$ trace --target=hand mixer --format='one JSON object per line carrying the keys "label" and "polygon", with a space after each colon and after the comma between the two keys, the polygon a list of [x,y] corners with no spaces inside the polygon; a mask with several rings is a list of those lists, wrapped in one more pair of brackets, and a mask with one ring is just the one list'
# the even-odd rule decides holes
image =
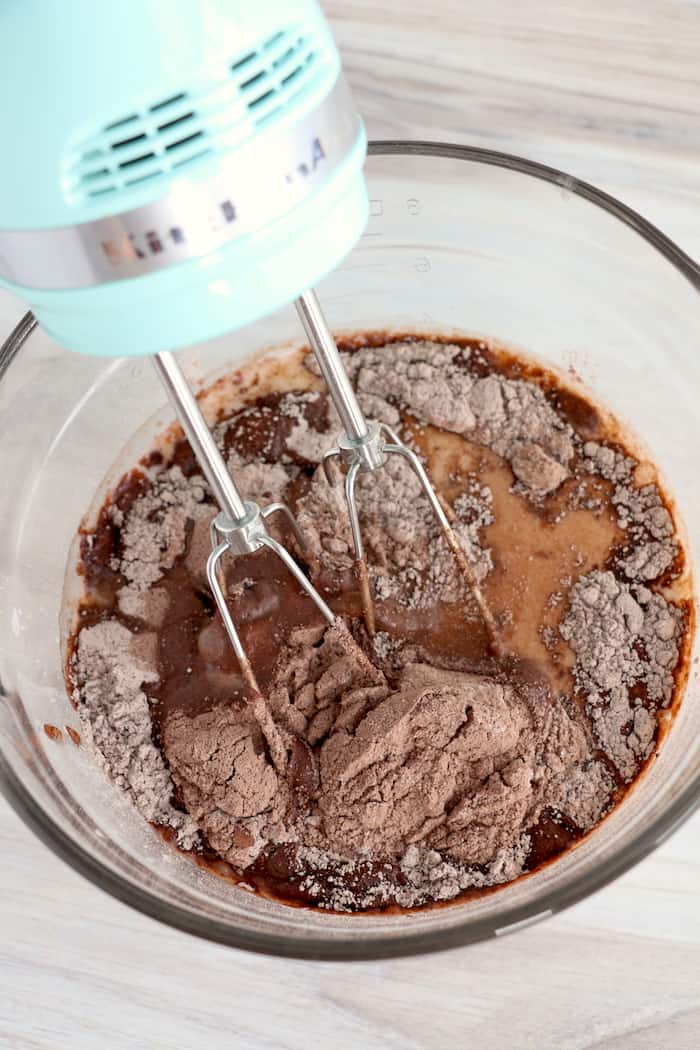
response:
{"label": "hand mixer", "polygon": [[366,624],[374,631],[374,615],[355,496],[357,474],[381,468],[390,454],[401,455],[415,472],[491,631],[493,624],[470,567],[417,455],[386,426],[365,420],[312,287],[341,261],[362,233],[369,209],[362,170],[366,147],[364,131],[341,72],[337,49],[316,0],[126,0],[98,5],[92,0],[6,0],[0,11],[0,62],[15,102],[3,105],[0,124],[6,157],[0,169],[0,282],[29,302],[38,321],[57,342],[76,351],[113,356],[150,354],[221,511],[213,524],[207,576],[223,622],[249,686],[257,691],[256,680],[227,604],[221,568],[224,555],[246,555],[267,546],[284,563],[330,623],[335,615],[283,545],[270,535],[266,522],[272,513],[283,514],[303,547],[294,517],[282,503],[262,508],[243,500],[171,351],[243,326],[293,301],[345,429],[326,461],[337,455],[346,467],[345,487]]}

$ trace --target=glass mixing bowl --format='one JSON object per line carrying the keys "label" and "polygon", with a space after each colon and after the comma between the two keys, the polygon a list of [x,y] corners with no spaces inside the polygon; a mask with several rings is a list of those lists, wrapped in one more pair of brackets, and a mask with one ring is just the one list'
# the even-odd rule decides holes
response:
{"label": "glass mixing bowl", "polygon": [[[415,953],[498,936],[553,913],[603,886],[659,844],[700,803],[700,682],[694,665],[683,705],[658,757],[628,798],[577,848],[535,874],[474,901],[407,915],[345,916],[289,907],[246,893],[166,846],[107,783],[83,749],[48,739],[41,726],[77,724],[62,679],[59,621],[65,569],[73,537],[87,507],[115,478],[114,462],[133,463],[171,417],[150,362],[140,359],[105,360],[61,352],[27,316],[0,350],[0,471],[4,493],[0,510],[0,580],[2,607],[0,646],[0,786],[21,817],[59,856],[112,895],[168,924],[223,943],[278,955],[325,958],[367,958]],[[372,144],[367,169],[372,205],[368,231],[344,265],[318,288],[329,319],[335,328],[459,329],[519,346],[577,374],[646,440],[680,502],[692,549],[700,542],[700,496],[693,450],[700,447],[700,269],[660,232],[614,199],[560,172],[504,154],[448,145],[386,142]],[[300,341],[298,321],[291,307],[249,328],[181,355],[190,377],[216,376],[234,359],[287,340]]]}

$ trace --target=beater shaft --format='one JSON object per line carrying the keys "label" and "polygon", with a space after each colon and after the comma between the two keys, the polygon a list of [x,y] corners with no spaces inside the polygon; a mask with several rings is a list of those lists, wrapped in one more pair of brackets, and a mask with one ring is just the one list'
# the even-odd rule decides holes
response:
{"label": "beater shaft", "polygon": [[362,439],[368,434],[368,426],[342,362],[333,336],[329,329],[315,292],[311,289],[304,292],[295,302],[297,312],[316,357],[324,379],[328,387],[346,433],[352,439]]}
{"label": "beater shaft", "polygon": [[154,355],[154,363],[157,371],[175,409],[187,439],[221,509],[234,521],[245,517],[245,505],[231,476],[192,391],[173,354],[167,350]]}

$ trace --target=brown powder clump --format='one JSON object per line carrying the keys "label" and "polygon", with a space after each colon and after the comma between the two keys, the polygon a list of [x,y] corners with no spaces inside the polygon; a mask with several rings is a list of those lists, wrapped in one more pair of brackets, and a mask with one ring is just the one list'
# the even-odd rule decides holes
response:
{"label": "brown powder clump", "polygon": [[[376,600],[393,600],[409,608],[420,609],[467,599],[468,595],[464,579],[455,567],[454,558],[444,538],[434,513],[418,479],[407,463],[397,457],[390,457],[380,471],[360,475],[357,484],[357,497],[364,544]],[[352,569],[354,555],[350,528],[342,485],[329,486],[323,471],[319,469],[298,505],[298,520],[306,539],[316,575],[347,578]],[[480,532],[491,520],[491,493],[487,486],[473,485],[455,502],[453,530],[480,580],[484,578],[492,567],[490,552],[480,544]]]}
{"label": "brown powder clump", "polygon": [[159,680],[155,665],[155,634],[136,636],[116,621],[103,621],[81,631],[74,660],[75,698],[78,703],[84,741],[113,783],[127,794],[145,819],[175,829],[178,843],[184,848],[192,848],[199,840],[198,828],[191,816],[174,808],[171,801],[173,784],[161,752],[153,743],[151,718],[147,696],[144,687]]}
{"label": "brown powder clump", "polygon": [[569,609],[560,626],[560,633],[576,655],[575,678],[591,718],[596,739],[624,779],[629,781],[652,750],[656,729],[655,711],[671,702],[674,684],[673,671],[677,661],[682,612],[644,586],[621,582],[611,573],[596,570],[580,578],[572,589]]}
{"label": "brown powder clump", "polygon": [[567,478],[568,474],[566,467],[546,453],[541,446],[531,441],[522,441],[513,444],[510,454],[510,463],[516,477],[525,487],[537,496],[544,496],[555,490]]}
{"label": "brown powder clump", "polygon": [[[267,704],[290,749],[285,771],[275,762],[251,707],[220,707],[194,718],[177,714],[164,727],[164,748],[172,773],[188,809],[220,856],[242,867],[281,843],[293,844],[295,862],[302,874],[313,860],[318,869],[360,870],[367,857],[380,857],[411,874],[399,896],[395,879],[353,889],[338,884],[325,905],[353,910],[378,903],[387,893],[410,907],[427,899],[444,899],[452,889],[494,884],[521,873],[527,854],[527,832],[553,797],[566,818],[585,829],[598,819],[608,803],[613,785],[607,776],[591,777],[583,788],[583,771],[589,768],[589,748],[584,729],[539,685],[528,686],[416,664],[403,669],[394,690],[355,644],[343,625],[298,631],[281,655]],[[447,867],[437,869],[431,859],[436,850]]]}
{"label": "brown powder clump", "polygon": [[612,494],[612,501],[617,511],[619,525],[627,531],[627,549],[624,557],[619,560],[619,566],[629,580],[649,581],[657,578],[671,566],[678,552],[671,515],[663,504],[657,485],[650,484],[642,487],[619,485]]}
{"label": "brown powder clump", "polygon": [[346,366],[355,379],[357,390],[406,409],[423,421],[462,435],[471,441],[486,446],[510,463],[528,495],[537,498],[555,489],[568,475],[568,465],[574,453],[574,432],[549,403],[542,389],[533,383],[493,374],[481,377],[467,371],[470,351],[460,346],[423,340],[412,342],[396,342],[380,348],[363,348],[344,356]]}
{"label": "brown powder clump", "polygon": [[205,834],[209,843],[221,857],[243,869],[253,862],[262,848],[282,827],[281,822],[289,802],[289,792],[284,782],[280,780],[266,752],[264,735],[250,707],[221,706],[215,710],[190,717],[178,714],[167,721],[163,735],[164,750],[188,811]]}
{"label": "brown powder clump", "polygon": [[550,811],[564,815],[580,830],[587,831],[597,823],[605,811],[615,788],[615,782],[605,762],[598,760],[584,758],[578,766],[569,770],[565,776],[560,777],[552,784],[547,796],[547,806]]}
{"label": "brown powder clump", "polygon": [[288,470],[280,463],[270,463],[247,459],[232,448],[227,455],[227,464],[234,478],[244,500],[253,500],[263,507],[269,503],[281,500],[290,478]]}
{"label": "brown powder clump", "polygon": [[361,348],[344,359],[360,393],[384,399],[406,408],[427,423],[460,433],[467,433],[475,428],[477,420],[468,396],[473,388],[473,379],[462,366],[470,353],[461,347],[427,340],[413,343],[394,342],[383,348]]}
{"label": "brown powder clump", "polygon": [[[325,395],[315,392],[294,393],[285,394],[280,403],[280,412],[283,418],[291,420],[291,427],[285,439],[286,452],[312,463],[320,463],[325,453],[331,446],[336,435],[340,430],[340,423]],[[310,425],[307,415],[311,406],[317,408],[322,406],[324,415],[329,418],[332,414],[334,426],[320,430]]]}
{"label": "brown powder clump", "polygon": [[117,566],[124,578],[137,591],[145,590],[160,579],[163,573],[172,567],[177,559],[184,551],[189,523],[196,515],[207,494],[206,485],[200,476],[186,477],[178,466],[173,466],[158,473],[150,489],[135,502],[125,519],[121,529],[122,556]]}
{"label": "brown powder clump", "polygon": [[618,525],[627,532],[627,545],[623,556],[618,561],[619,567],[628,579],[639,582],[655,580],[672,565],[678,553],[678,546],[670,513],[663,503],[658,486],[654,484],[639,486],[634,484],[635,461],[618,450],[597,442],[586,442],[583,447],[583,467],[590,474],[596,474],[616,484],[610,499],[617,512]]}
{"label": "brown powder clump", "polygon": [[[398,690],[366,715],[354,732],[338,728],[323,746],[320,765],[321,789],[320,807],[326,844],[340,853],[367,851],[388,856],[402,855],[407,843],[439,841],[448,847],[452,856],[475,863],[487,862],[500,846],[516,837],[531,801],[530,777],[534,768],[530,757],[524,758],[522,737],[534,728],[528,705],[512,688],[477,676],[414,665],[403,669]],[[478,844],[470,840],[469,827],[474,820],[491,825],[488,837],[480,832]],[[483,822],[483,808],[495,789],[500,798],[499,813],[490,804],[494,819]],[[481,809],[479,818],[466,810]]]}
{"label": "brown powder clump", "polygon": [[487,865],[468,867],[450,860],[438,851],[415,845],[409,846],[397,864],[373,864],[363,859],[354,860],[313,847],[295,847],[292,869],[300,878],[300,887],[319,907],[341,911],[354,911],[358,909],[380,908],[391,902],[408,909],[427,902],[452,900],[465,890],[496,886],[515,879],[522,872],[531,848],[530,836],[525,835],[512,846],[499,852]]}
{"label": "brown powder clump", "polygon": [[168,611],[169,603],[168,593],[165,589],[153,586],[145,590],[134,583],[121,587],[118,596],[118,609],[124,616],[144,620],[150,627],[157,628],[162,626]]}
{"label": "brown powder clump", "polygon": [[635,461],[617,449],[598,442],[588,441],[583,444],[583,465],[586,472],[616,482],[630,482],[635,465]]}
{"label": "brown powder clump", "polygon": [[368,659],[340,619],[330,626],[295,630],[278,657],[276,674],[268,694],[268,704],[277,721],[290,732],[315,746],[336,725],[354,725],[370,706],[386,697],[390,691],[385,677]]}

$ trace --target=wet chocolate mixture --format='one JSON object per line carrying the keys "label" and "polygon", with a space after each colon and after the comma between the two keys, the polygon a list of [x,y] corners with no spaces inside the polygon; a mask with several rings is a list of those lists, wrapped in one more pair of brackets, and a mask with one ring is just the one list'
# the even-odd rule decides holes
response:
{"label": "wet chocolate mixture", "polygon": [[358,494],[376,609],[377,633],[370,639],[362,622],[341,483],[330,486],[318,464],[340,428],[312,362],[303,349],[267,359],[222,381],[206,396],[218,415],[215,434],[245,495],[262,503],[284,499],[295,512],[307,543],[300,551],[282,520],[273,527],[340,617],[331,628],[268,550],[226,563],[228,598],[264,697],[255,701],[247,693],[205,580],[213,500],[184,439],[165,441],[119,482],[80,542],[84,591],[66,661],[69,688],[80,714],[82,738],[112,781],[130,796],[140,813],[199,862],[282,901],[350,912],[420,907],[485,892],[551,861],[586,835],[627,792],[656,750],[682,691],[693,624],[691,576],[672,510],[653,465],[639,455],[616,421],[560,377],[504,349],[477,341],[368,333],[339,344],[366,415],[389,423],[422,456],[496,620],[505,655],[494,653],[483,623],[412,473],[399,461],[360,479]]}

